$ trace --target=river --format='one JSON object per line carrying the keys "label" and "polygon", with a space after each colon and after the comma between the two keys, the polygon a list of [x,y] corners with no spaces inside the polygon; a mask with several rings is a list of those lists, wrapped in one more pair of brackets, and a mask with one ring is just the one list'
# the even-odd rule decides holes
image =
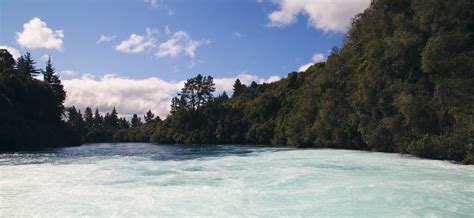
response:
{"label": "river", "polygon": [[444,161],[429,160],[393,154],[344,150],[320,149],[294,149],[274,147],[227,145],[217,146],[201,145],[183,146],[159,145],[143,143],[119,143],[115,144],[90,144],[74,147],[0,154],[0,217],[23,216],[150,216],[154,215],[269,216],[390,216],[474,217],[474,167],[459,165]]}

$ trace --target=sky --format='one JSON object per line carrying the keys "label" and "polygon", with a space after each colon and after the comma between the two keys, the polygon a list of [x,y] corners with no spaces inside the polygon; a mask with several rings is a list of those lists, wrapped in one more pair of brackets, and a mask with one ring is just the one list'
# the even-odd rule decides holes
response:
{"label": "sky", "polygon": [[66,106],[74,105],[82,110],[87,106],[107,112],[116,107],[120,115],[128,117],[135,113],[143,114],[149,109],[162,118],[169,113],[170,100],[183,85],[186,79],[200,74],[214,76],[218,93],[225,91],[232,93],[232,85],[237,77],[247,84],[252,82],[267,83],[279,80],[291,72],[304,70],[312,64],[325,60],[332,47],[341,45],[352,17],[369,7],[370,0],[0,0],[0,48],[6,48],[15,57],[30,52],[37,62],[37,68],[44,68],[44,62],[50,56],[58,74],[60,75],[67,92]]}

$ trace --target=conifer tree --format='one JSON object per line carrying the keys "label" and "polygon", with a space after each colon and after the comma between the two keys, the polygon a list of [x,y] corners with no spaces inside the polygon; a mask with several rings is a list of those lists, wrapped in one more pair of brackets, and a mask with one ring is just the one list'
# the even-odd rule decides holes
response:
{"label": "conifer tree", "polygon": [[150,123],[154,121],[154,119],[155,115],[150,111],[152,110],[149,110],[144,117],[144,119],[146,123]]}
{"label": "conifer tree", "polygon": [[133,114],[131,121],[131,126],[133,127],[137,127],[141,125],[142,124],[141,119],[137,114]]}
{"label": "conifer tree", "polygon": [[18,58],[17,63],[17,68],[21,74],[29,76],[35,76],[39,74],[40,73],[38,69],[36,69],[35,65],[36,63],[32,58],[30,53],[28,52],[24,55]]}
{"label": "conifer tree", "polygon": [[92,111],[93,110],[89,107],[87,107],[84,112],[85,127],[90,130],[91,129],[93,128],[94,124],[94,119]]}
{"label": "conifer tree", "polygon": [[43,74],[44,80],[52,90],[54,93],[56,97],[58,106],[62,110],[64,110],[63,104],[65,100],[66,96],[66,92],[59,77],[56,73],[54,68],[51,62],[51,57],[49,57],[46,63],[46,67],[45,70],[41,70],[42,74]]}
{"label": "conifer tree", "polygon": [[240,79],[236,79],[236,80],[233,86],[233,96],[237,96],[240,95],[245,88],[246,86],[241,83]]}
{"label": "conifer tree", "polygon": [[15,65],[15,61],[12,55],[5,49],[0,49],[0,73],[7,70],[11,70],[13,69]]}

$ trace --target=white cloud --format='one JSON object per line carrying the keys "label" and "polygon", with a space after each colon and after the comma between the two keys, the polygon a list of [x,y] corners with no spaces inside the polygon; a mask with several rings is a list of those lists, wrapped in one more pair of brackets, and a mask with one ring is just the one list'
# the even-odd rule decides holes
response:
{"label": "white cloud", "polygon": [[172,37],[165,42],[160,44],[158,52],[155,54],[157,58],[160,58],[168,56],[171,57],[175,57],[182,54],[187,55],[194,59],[196,50],[199,46],[209,44],[210,40],[205,39],[197,41],[192,39],[190,35],[183,31],[179,31],[174,33]]}
{"label": "white cloud", "polygon": [[145,3],[148,3],[150,8],[157,8],[158,6],[158,4],[157,0],[144,0]]}
{"label": "white cloud", "polygon": [[65,103],[68,107],[73,105],[79,108],[83,109],[88,106],[96,108],[103,112],[110,112],[114,106],[121,116],[129,116],[135,113],[139,114],[143,114],[150,109],[156,114],[162,117],[166,116],[170,109],[170,104],[171,98],[182,86],[183,82],[172,83],[164,81],[158,78],[150,78],[139,80],[118,77],[114,75],[109,74],[96,79],[89,76],[84,76],[80,78],[68,80],[62,80],[67,92],[67,98]]}
{"label": "white cloud", "polygon": [[116,37],[116,35],[110,35],[112,36],[103,35],[103,33],[97,41],[98,44],[104,42],[106,42],[114,40]]}
{"label": "white cloud", "polygon": [[321,53],[315,53],[312,57],[312,59],[313,63],[317,63],[324,62],[326,59],[325,55]]}
{"label": "white cloud", "polygon": [[167,35],[171,34],[171,32],[169,26],[170,25],[166,25],[165,30],[165,34]]}
{"label": "white cloud", "polygon": [[[71,70],[63,70],[65,71],[61,71],[60,74],[63,75],[67,76],[72,77],[79,75],[79,73],[75,71]],[[87,76],[86,74],[85,76]]]}
{"label": "white cloud", "polygon": [[150,49],[156,46],[156,37],[159,33],[160,32],[156,29],[147,28],[146,31],[146,35],[140,35],[133,33],[130,35],[129,39],[123,41],[114,48],[117,50],[126,53],[140,53],[148,49]]}
{"label": "white cloud", "polygon": [[316,63],[324,62],[326,59],[325,55],[321,53],[315,53],[312,57],[311,62],[303,65],[298,68],[298,72],[305,71],[311,66]]}
{"label": "white cloud", "polygon": [[305,64],[301,66],[298,68],[298,72],[306,71],[309,67],[313,65],[315,63],[308,63],[306,64]]}
{"label": "white cloud", "polygon": [[235,32],[231,35],[235,36],[233,37],[242,38],[246,36],[238,32]]}
{"label": "white cloud", "polygon": [[272,76],[262,82],[263,83],[272,83],[280,80],[282,78],[279,76],[273,75],[275,76]]}
{"label": "white cloud", "polygon": [[250,74],[246,72],[241,72],[238,76],[234,77],[220,78],[215,78],[214,80],[216,87],[216,92],[219,93],[225,91],[228,93],[232,93],[233,86],[235,82],[236,78],[240,80],[242,84],[249,85],[254,81],[259,84],[266,83],[271,83],[279,80],[282,78],[279,76],[272,76],[266,79],[255,75]]}
{"label": "white cloud", "polygon": [[42,55],[40,59],[44,62],[49,61],[47,60],[51,57],[50,56],[49,54],[45,54],[43,55]]}
{"label": "white cloud", "polygon": [[63,30],[53,30],[47,27],[47,24],[40,19],[36,17],[31,20],[23,25],[23,32],[16,32],[16,40],[19,44],[21,46],[25,48],[34,49],[42,48],[51,49],[61,50],[63,42],[64,35]]}
{"label": "white cloud", "polygon": [[[105,75],[97,78],[89,74],[85,74],[81,77],[62,81],[67,92],[66,106],[75,106],[80,109],[84,110],[88,105],[93,108],[97,108],[102,112],[110,112],[114,106],[120,115],[128,117],[135,113],[142,115],[149,110],[163,118],[169,113],[170,109],[171,98],[175,96],[180,91],[184,84],[184,81],[170,82],[154,77],[143,79],[132,79],[120,77],[112,74]],[[253,81],[261,83],[269,83],[280,78],[277,76],[273,76],[267,79],[246,73],[242,73],[236,77],[220,78],[213,79],[216,85],[216,95],[224,91],[231,93],[235,79],[240,78],[241,82],[248,85]],[[76,76],[76,72],[68,70],[60,72],[63,74],[74,73]]]}
{"label": "white cloud", "polygon": [[286,26],[296,22],[297,17],[300,13],[308,16],[308,24],[315,28],[324,30],[325,31],[330,31],[345,32],[350,23],[351,19],[357,14],[361,12],[369,6],[371,0],[274,0],[273,3],[278,5],[278,10],[272,12],[267,16],[270,20],[270,25],[275,26]]}
{"label": "white cloud", "polygon": [[21,56],[20,55],[19,51],[16,48],[4,45],[2,45],[1,44],[0,49],[5,49],[12,55],[14,59],[16,59]]}
{"label": "white cloud", "polygon": [[171,16],[175,15],[175,11],[170,9],[168,11],[168,15]]}

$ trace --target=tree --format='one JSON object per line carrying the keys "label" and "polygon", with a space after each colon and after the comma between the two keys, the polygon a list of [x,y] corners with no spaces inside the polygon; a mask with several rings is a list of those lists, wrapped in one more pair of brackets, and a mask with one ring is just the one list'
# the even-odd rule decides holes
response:
{"label": "tree", "polygon": [[68,125],[73,129],[77,131],[81,135],[85,133],[85,126],[83,118],[80,109],[78,112],[74,106],[73,106],[66,109],[67,115],[68,120],[67,121]]}
{"label": "tree", "polygon": [[255,88],[258,87],[258,84],[254,81],[253,80],[250,86],[251,88]]}
{"label": "tree", "polygon": [[85,127],[89,130],[91,130],[94,126],[94,119],[93,115],[92,110],[90,107],[86,107],[85,112],[84,110],[84,115]]}
{"label": "tree", "polygon": [[28,52],[24,55],[18,58],[17,63],[17,68],[21,74],[29,76],[35,76],[39,74],[40,72],[35,66],[36,62],[32,59],[31,54]]}
{"label": "tree", "polygon": [[240,95],[246,87],[246,86],[241,83],[240,79],[236,79],[235,83],[234,81],[233,90],[233,95],[236,96]]}
{"label": "tree", "polygon": [[144,117],[144,119],[146,123],[150,123],[154,121],[154,119],[155,115],[150,111],[152,110],[149,110]]}
{"label": "tree", "polygon": [[7,70],[11,70],[13,69],[15,65],[15,61],[12,55],[5,49],[0,49],[0,73],[5,71]]}
{"label": "tree", "polygon": [[46,67],[45,70],[41,70],[42,74],[43,74],[44,80],[53,91],[55,95],[57,100],[57,104],[61,111],[65,110],[64,109],[62,105],[66,98],[66,92],[59,77],[56,73],[54,68],[51,62],[51,58],[50,55],[46,63]]}
{"label": "tree", "polygon": [[213,77],[210,76],[204,77],[200,73],[195,77],[187,80],[184,86],[181,91],[178,95],[180,97],[178,102],[175,98],[173,103],[172,101],[172,108],[176,109],[180,107],[180,105],[184,104],[186,109],[193,111],[198,109],[205,104],[213,100],[213,93],[215,90],[215,85],[213,81]]}
{"label": "tree", "polygon": [[110,124],[112,129],[118,129],[119,127],[119,121],[118,114],[115,107],[113,107],[113,109],[111,113],[110,114]]}
{"label": "tree", "polygon": [[130,123],[124,118],[123,117],[119,119],[119,128],[122,129],[126,129],[130,127]]}
{"label": "tree", "polygon": [[141,119],[137,114],[133,114],[131,121],[131,126],[133,127],[137,127],[141,125],[142,124]]}
{"label": "tree", "polygon": [[104,123],[104,120],[102,116],[99,112],[98,108],[97,107],[94,114],[93,127],[96,128],[102,128]]}

